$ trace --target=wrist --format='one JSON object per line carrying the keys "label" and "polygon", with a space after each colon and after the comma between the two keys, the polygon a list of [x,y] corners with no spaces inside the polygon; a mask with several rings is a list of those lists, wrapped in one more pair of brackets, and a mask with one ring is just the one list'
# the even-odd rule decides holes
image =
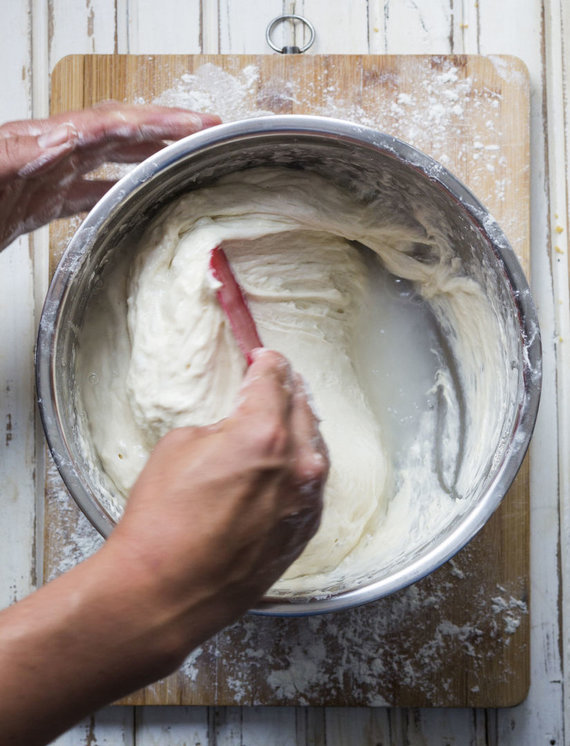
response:
{"label": "wrist", "polygon": [[185,644],[194,645],[188,637],[184,640],[171,614],[155,603],[155,595],[149,583],[139,574],[132,572],[127,562],[123,566],[115,545],[109,544],[92,557],[0,614],[0,687],[4,695],[0,707],[0,741],[4,742],[7,734],[18,733],[22,743],[44,743],[87,714],[171,672],[180,664],[186,651]]}
{"label": "wrist", "polygon": [[205,577],[200,571],[198,561],[194,571],[186,569],[183,573],[166,547],[138,540],[117,529],[98,553],[92,559],[98,563],[97,573],[103,582],[105,602],[114,612],[118,626],[130,628],[131,638],[124,641],[125,645],[132,644],[147,660],[151,675],[155,678],[164,676],[176,669],[192,650],[247,610],[243,605],[243,599],[233,599],[225,591],[223,585]]}
{"label": "wrist", "polygon": [[149,567],[119,541],[109,540],[88,562],[93,566],[85,568],[89,573],[84,602],[86,614],[94,614],[98,617],[106,616],[107,635],[115,640],[114,646],[125,661],[125,670],[133,665],[129,662],[136,659],[140,686],[169,674],[180,665],[186,653],[183,634],[178,621],[178,611],[175,604],[169,600]]}

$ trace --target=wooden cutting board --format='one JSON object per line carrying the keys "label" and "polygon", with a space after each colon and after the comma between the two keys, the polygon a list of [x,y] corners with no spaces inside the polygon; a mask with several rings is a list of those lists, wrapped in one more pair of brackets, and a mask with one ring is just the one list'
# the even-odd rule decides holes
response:
{"label": "wooden cutting board", "polygon": [[[526,462],[502,505],[478,536],[456,558],[421,582],[390,597],[357,609],[318,617],[286,619],[247,616],[194,652],[178,673],[122,701],[134,704],[449,706],[489,707],[515,705],[525,697],[529,684],[529,495],[528,466]],[[354,120],[401,137],[444,163],[476,193],[503,226],[527,273],[529,269],[529,83],[525,66],[515,58],[468,56],[109,56],[70,56],[60,62],[52,75],[52,113],[89,106],[101,100],[150,101],[214,110],[226,118],[250,116],[258,110],[282,113],[314,113]],[[97,548],[101,541],[68,495],[52,464],[48,470],[45,515],[45,577],[55,576]],[[52,268],[79,221],[61,221],[51,228]]]}

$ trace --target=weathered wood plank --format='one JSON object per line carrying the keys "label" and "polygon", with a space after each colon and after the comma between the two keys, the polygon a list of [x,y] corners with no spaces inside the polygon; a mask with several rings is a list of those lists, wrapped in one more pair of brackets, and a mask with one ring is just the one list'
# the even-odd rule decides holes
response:
{"label": "weathered wood plank", "polygon": [[209,736],[210,728],[208,708],[204,707],[167,707],[144,707],[136,708],[135,716],[136,730],[136,746],[207,746],[213,742]]}
{"label": "weathered wood plank", "polygon": [[491,746],[487,739],[486,718],[484,710],[457,709],[447,709],[435,708],[430,710],[426,709],[402,710],[391,712],[391,723],[392,743],[408,743],[414,746],[481,746]]}
{"label": "weathered wood plank", "polygon": [[61,57],[71,54],[92,53],[112,53],[115,48],[115,33],[116,33],[114,0],[88,0],[84,3],[70,3],[65,0],[52,0],[48,5],[49,14],[47,31],[48,37],[49,68],[50,72]]}
{"label": "weathered wood plank", "polygon": [[433,0],[428,3],[390,1],[383,3],[385,52],[391,54],[449,54],[455,51],[452,44],[453,34],[453,17],[451,11],[455,4],[447,0]]}
{"label": "weathered wood plank", "polygon": [[[35,335],[33,315],[34,302],[32,265],[28,237],[22,237],[0,254],[0,566],[0,609],[28,594],[36,585],[35,544],[35,493],[34,470],[35,442],[34,415],[33,354]],[[26,118],[31,115],[31,30],[29,8],[25,3],[10,3],[3,11],[3,22],[10,33],[4,34],[0,50],[0,63],[3,72],[0,102],[0,122]]]}
{"label": "weathered wood plank", "polygon": [[[531,56],[535,61],[535,52],[539,45],[537,30],[540,26],[540,2],[498,4],[493,0],[479,0],[479,9],[482,19],[481,23],[482,49],[485,53],[510,52],[519,54],[528,63]],[[443,45],[439,48],[431,38],[431,32],[426,33],[417,20],[423,11],[439,13],[430,3],[422,3],[422,8],[414,10],[412,3],[398,1],[397,6],[407,5],[411,16],[416,13],[416,21],[402,28],[400,33],[392,35],[390,48],[383,46],[383,26],[376,21],[384,21],[384,10],[393,11],[395,3],[370,0],[370,25],[371,51],[387,51],[405,53],[421,51],[440,52],[449,50]],[[505,741],[496,741],[497,735],[490,732],[491,743],[543,743],[549,730],[542,727],[559,705],[559,698],[552,698],[552,691],[546,688],[535,691],[534,684],[528,702],[538,709],[545,708],[545,717],[538,722],[534,722],[535,709],[521,712],[521,708],[504,712]],[[533,179],[533,246],[546,246],[545,225],[541,218],[541,210],[535,206],[544,198],[541,194],[544,170],[544,160],[539,145],[544,142],[541,115],[540,64],[530,66],[533,86],[533,167],[535,175]],[[536,604],[546,606],[535,630],[533,640],[539,637],[539,649],[533,656],[533,679],[547,675],[541,669],[542,657],[546,642],[546,631],[555,629],[556,617],[551,615],[553,592],[557,576],[557,568],[549,559],[539,574],[538,587],[544,587],[544,594],[533,605],[533,615]],[[263,52],[268,51],[258,40],[258,33],[252,29],[251,19],[240,13],[239,3],[227,1],[227,5],[237,9],[231,18],[232,37],[241,40],[250,32],[259,48],[245,44],[239,49],[228,46],[223,51]],[[551,454],[546,454],[548,459],[543,472],[532,481],[539,489],[538,495],[542,498],[546,492],[546,509],[550,514],[552,503],[552,468],[556,468]],[[540,304],[544,331],[545,327],[544,318],[548,319],[548,274],[544,267],[533,272],[535,294]],[[421,731],[421,738],[417,733],[410,743],[441,744],[442,740],[436,740],[438,731],[433,722],[426,720],[426,727],[430,728],[429,733]],[[86,23],[82,18],[77,22],[69,23],[67,27],[69,36],[67,45],[61,44],[66,51],[88,52],[89,48],[72,49],[74,35],[79,34]],[[127,0],[117,0],[116,7],[124,12],[118,12],[119,29],[127,25]],[[323,18],[317,29],[318,35],[327,34],[327,26],[335,24],[335,14],[331,13],[329,18]],[[217,13],[216,2],[203,1],[208,11],[213,10],[209,18],[216,20]],[[551,517],[540,524],[539,530],[547,529],[547,536],[553,536]],[[533,467],[533,472],[538,459],[543,457],[545,448],[533,447],[535,457]],[[551,441],[551,429],[545,425],[539,435],[547,442]],[[553,409],[548,400],[548,409],[544,418],[545,422],[550,422]],[[78,14],[88,15],[89,7],[82,4],[78,6]],[[514,735],[509,735],[509,716],[514,716]],[[127,51],[127,46],[119,33],[119,51]],[[539,561],[542,551],[538,546],[533,553],[533,567],[537,556]],[[274,731],[268,724],[267,733],[267,743],[271,743]],[[203,51],[216,52],[220,49],[205,46]],[[546,361],[547,365],[552,364],[553,356],[548,353]],[[310,16],[310,1],[307,0],[305,11]],[[261,10],[271,7],[269,3],[260,3]],[[10,76],[6,75],[3,80],[3,94],[7,82]],[[12,105],[11,97],[4,97],[3,102]],[[554,382],[551,376],[546,383],[551,389]],[[166,731],[162,743],[170,744]],[[479,51],[466,45],[465,52]],[[556,651],[556,640],[552,639],[552,652]],[[471,717],[470,712],[462,711],[462,717]],[[16,41],[8,45],[8,49],[16,48]],[[389,12],[393,20],[399,16],[394,12]],[[449,740],[451,744],[455,730],[451,730]],[[216,39],[218,30],[214,28],[212,38]],[[555,540],[550,553],[556,553]],[[555,327],[552,322],[547,328],[547,332]],[[468,9],[478,4],[467,3]],[[102,48],[98,51],[112,51],[112,49]],[[456,0],[453,4],[456,8],[460,3]],[[494,713],[490,713],[491,726]],[[148,708],[156,713],[158,708]],[[57,57],[52,56],[52,65]],[[568,618],[566,614],[565,621],[567,628]],[[546,400],[543,395],[543,409]],[[569,4],[565,0],[564,9]],[[441,28],[437,35],[441,38]],[[542,477],[546,477],[546,481],[542,483]],[[550,670],[548,675],[556,674]],[[278,8],[274,16],[282,9]],[[445,17],[441,25],[445,26]],[[373,44],[380,43],[380,47]],[[464,742],[456,740],[458,744]]]}
{"label": "weathered wood plank", "polygon": [[[15,242],[0,254],[0,483],[0,544],[2,551],[0,582],[0,609],[28,594],[36,585],[35,546],[35,503],[34,460],[35,452],[33,354],[35,339],[35,328],[33,316],[33,284],[32,265],[28,249],[28,240],[24,238]],[[8,117],[26,117],[26,109],[13,108]]]}
{"label": "weathered wood plank", "polygon": [[[296,720],[297,742],[300,746],[327,746],[326,717],[326,708],[322,707],[298,707],[296,710]],[[340,708],[349,712],[352,708]]]}
{"label": "weathered wood plank", "polygon": [[[68,3],[63,0],[54,0],[46,6],[40,2],[34,13],[34,23],[38,47],[43,51],[42,58],[36,60],[35,74],[38,78],[38,98],[48,100],[49,74],[59,59],[79,51],[84,53],[113,52],[117,45],[114,0],[88,0],[84,3]],[[131,746],[134,742],[134,725],[132,708],[106,708],[87,718],[55,742],[60,746],[85,746],[92,744],[115,746]],[[35,273],[38,292],[45,292],[47,285],[48,246],[42,246],[40,239],[36,259]],[[69,83],[82,77],[82,70],[76,70]],[[82,99],[77,102],[77,109],[82,107]],[[45,106],[42,99],[40,106]],[[47,116],[47,111],[40,114]],[[59,105],[56,100],[53,105]]]}
{"label": "weathered wood plank", "polygon": [[[550,220],[549,214],[557,198],[556,189],[549,186],[551,162],[565,159],[560,151],[548,155],[549,138],[556,138],[556,123],[545,117],[547,87],[553,84],[552,76],[562,61],[552,59],[550,65],[543,56],[546,51],[545,32],[561,34],[548,9],[549,3],[534,2],[526,4],[524,14],[517,0],[508,0],[499,5],[493,0],[479,0],[481,52],[487,54],[502,52],[517,55],[525,61],[531,75],[531,161],[533,172],[531,187],[532,218],[531,223],[531,282],[538,307],[543,343],[543,382],[541,406],[531,450],[531,569],[531,614],[533,635],[531,641],[531,686],[528,698],[516,709],[497,712],[493,736],[498,745],[513,746],[525,743],[564,743],[564,729],[562,709],[563,691],[559,630],[559,511],[557,433],[558,426],[556,380],[555,321],[552,284]],[[552,94],[559,97],[560,92],[554,87]]]}
{"label": "weathered wood plank", "polygon": [[[135,746],[134,729],[134,715],[133,708],[107,707],[83,720],[76,726],[55,740],[51,746]],[[169,742],[162,741],[161,745],[170,746]]]}
{"label": "weathered wood plank", "polygon": [[200,0],[186,0],[182,3],[178,0],[138,0],[138,2],[129,3],[127,23],[127,50],[134,54],[187,54],[201,51]]}
{"label": "weathered wood plank", "polygon": [[381,708],[327,708],[325,712],[326,746],[345,746],[345,744],[360,744],[367,745],[386,744],[386,746],[391,743],[391,724],[400,713],[398,709],[388,710]]}
{"label": "weathered wood plank", "polygon": [[[211,742],[217,746],[237,746],[243,744],[242,717],[245,710],[240,707],[211,707],[209,710],[209,733]],[[272,737],[274,737],[274,730],[272,725]]]}
{"label": "weathered wood plank", "polygon": [[[273,54],[265,40],[265,33],[268,23],[283,12],[292,12],[292,10],[283,10],[284,3],[279,0],[218,0],[218,41],[216,50],[204,49],[208,54],[212,51],[225,54]],[[286,26],[276,31],[275,38],[276,43],[283,44],[289,43],[288,30]],[[207,0],[203,0],[204,7],[208,5]]]}
{"label": "weathered wood plank", "polygon": [[[364,54],[369,51],[368,40],[367,7],[367,0],[353,0],[349,3],[337,3],[333,9],[329,0],[298,0],[294,5],[296,13],[307,18],[315,27],[316,31],[315,43],[309,50],[308,54]],[[297,32],[296,44],[300,46],[308,41],[308,32],[300,26]],[[335,20],[331,24],[331,14]]]}
{"label": "weathered wood plank", "polygon": [[[550,130],[549,142],[555,131],[558,138],[564,132],[565,157],[564,162],[560,164],[566,199],[566,210],[560,191],[556,196],[556,204],[551,204],[551,213],[557,222],[554,227],[555,235],[559,235],[557,231],[561,215],[565,218],[563,241],[561,247],[566,253],[566,262],[559,254],[555,243],[554,254],[558,271],[555,292],[555,305],[559,310],[558,328],[560,341],[558,349],[558,404],[560,433],[559,438],[559,467],[560,473],[559,486],[561,498],[561,585],[562,589],[561,622],[563,664],[562,669],[566,674],[564,709],[565,738],[570,733],[570,698],[568,694],[568,673],[570,669],[570,300],[569,296],[570,274],[570,241],[569,237],[570,221],[568,180],[570,153],[570,102],[567,95],[563,99],[563,128],[559,119]],[[570,84],[570,53],[567,42],[570,25],[570,0],[559,0],[559,26],[559,33],[563,91],[567,91]],[[549,77],[553,93],[559,92],[559,82]]]}
{"label": "weathered wood plank", "polygon": [[479,52],[479,46],[478,42],[479,32],[479,4],[470,0],[454,0],[450,5],[450,45],[452,53],[457,54],[473,54]]}
{"label": "weathered wood plank", "polygon": [[242,740],[249,746],[267,746],[269,733],[271,733],[271,746],[297,746],[296,729],[296,712],[294,707],[254,707],[252,708],[242,708]]}

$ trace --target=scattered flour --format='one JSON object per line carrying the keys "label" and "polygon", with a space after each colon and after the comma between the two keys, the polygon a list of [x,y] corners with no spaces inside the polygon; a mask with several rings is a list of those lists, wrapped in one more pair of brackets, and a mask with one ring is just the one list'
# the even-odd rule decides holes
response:
{"label": "scattered flour", "polygon": [[[222,661],[223,690],[233,698],[233,704],[307,704],[312,701],[377,706],[399,702],[402,690],[409,698],[446,704],[446,696],[461,680],[474,695],[485,689],[488,667],[528,625],[525,579],[519,577],[499,586],[482,565],[481,553],[468,546],[451,563],[414,586],[365,607],[316,617],[282,619],[247,616],[192,652],[178,673],[189,684],[210,681],[209,701],[216,700],[219,672],[212,676],[212,661]],[[314,104],[315,85],[298,80],[274,80],[261,85],[259,71],[254,64],[232,74],[207,64],[192,74],[184,75],[153,102],[215,112],[227,121],[287,112],[294,103],[297,111],[345,119],[391,133],[425,151],[466,178],[472,190],[500,205],[508,192],[517,194],[496,141],[501,137],[501,95],[463,76],[458,68],[442,59],[441,64],[425,64],[423,85],[408,91],[396,73],[385,73],[371,86],[363,78],[361,94],[367,105],[343,98],[335,85],[327,85],[321,103]],[[54,578],[97,550],[103,542],[70,498],[56,470],[50,460],[47,494],[46,578]],[[469,123],[472,116],[478,116],[487,132],[486,140],[474,139]],[[510,71],[500,58],[492,59],[499,76],[507,80]],[[513,670],[505,663],[500,679],[513,681]],[[524,636],[518,638],[517,654],[525,654]],[[489,173],[494,173],[494,193],[488,195]],[[501,220],[508,234],[510,226]]]}
{"label": "scattered flour", "polygon": [[[481,558],[468,546],[449,564],[426,579],[387,598],[356,609],[313,617],[275,618],[248,615],[193,651],[177,673],[186,686],[195,686],[208,701],[217,701],[221,689],[227,705],[289,704],[306,705],[315,701],[372,706],[398,703],[400,691],[417,700],[445,704],[462,681],[466,681],[472,694],[484,690],[488,668],[528,624],[525,581],[521,578],[498,585],[480,564]],[[50,461],[48,510],[54,515],[47,541],[47,567],[49,580],[67,570],[97,550],[102,544],[101,538],[71,500],[55,468]],[[513,670],[507,662],[498,680],[512,681]],[[517,655],[523,655],[526,647],[518,639]]]}
{"label": "scattered flour", "polygon": [[[204,64],[193,74],[183,74],[174,87],[170,88],[154,99],[153,103],[168,106],[177,106],[203,112],[217,113],[226,122],[260,116],[270,116],[274,111],[261,109],[256,102],[256,91],[259,81],[259,69],[253,65],[247,66],[233,75],[212,64]],[[145,99],[138,99],[142,103]]]}
{"label": "scattered flour", "polygon": [[[500,158],[499,144],[491,143],[480,152],[475,143],[469,141],[469,118],[487,114],[486,127],[500,136],[500,94],[486,88],[477,87],[471,78],[463,76],[459,67],[443,61],[434,67],[426,65],[422,84],[413,86],[412,90],[401,90],[408,82],[393,73],[382,73],[379,79],[368,79],[364,72],[360,90],[349,98],[339,86],[308,78],[272,79],[262,83],[259,70],[254,64],[232,74],[210,63],[205,64],[192,74],[185,74],[170,88],[154,99],[153,103],[218,113],[225,122],[278,113],[291,113],[293,103],[296,113],[308,113],[342,119],[390,133],[426,152],[446,166],[465,167],[469,172],[469,182],[472,189],[478,194],[479,168],[491,170]],[[450,153],[450,133],[460,133],[458,152]],[[494,63],[505,76],[510,68],[505,64],[500,68],[501,58],[495,58]],[[496,196],[504,202],[506,183],[502,183]],[[334,63],[330,63],[329,75],[334,74]]]}
{"label": "scattered flour", "polygon": [[46,556],[45,579],[49,581],[78,564],[99,549],[103,544],[103,539],[79,510],[67,491],[52,458],[47,456],[46,491],[49,498],[46,502],[46,510],[45,523],[50,528],[46,541]]}

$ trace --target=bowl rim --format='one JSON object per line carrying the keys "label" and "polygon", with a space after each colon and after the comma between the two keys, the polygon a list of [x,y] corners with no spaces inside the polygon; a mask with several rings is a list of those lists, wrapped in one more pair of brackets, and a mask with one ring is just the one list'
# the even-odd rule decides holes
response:
{"label": "bowl rim", "polygon": [[200,131],[168,146],[138,165],[118,182],[91,210],[69,243],[53,275],[41,313],[35,355],[36,385],[41,419],[52,456],[67,488],[82,511],[101,535],[107,538],[114,526],[107,512],[92,496],[71,458],[65,434],[61,426],[55,386],[58,364],[55,353],[61,310],[84,258],[93,246],[100,226],[120,211],[125,203],[154,176],[167,170],[182,158],[234,141],[241,143],[264,136],[284,136],[337,140],[378,151],[398,161],[438,187],[464,211],[492,249],[505,272],[519,316],[520,337],[522,341],[524,394],[520,403],[515,433],[522,434],[516,441],[513,436],[495,476],[483,496],[443,541],[399,571],[379,580],[352,590],[320,598],[282,599],[267,596],[250,612],[263,615],[302,616],[342,610],[373,601],[402,589],[431,573],[460,551],[483,526],[499,505],[519,470],[529,444],[538,411],[542,374],[542,354],[538,318],[528,283],[521,266],[505,235],[487,209],[464,184],[441,164],[411,145],[391,135],[351,122],[319,116],[299,115],[273,115],[231,122]]}

